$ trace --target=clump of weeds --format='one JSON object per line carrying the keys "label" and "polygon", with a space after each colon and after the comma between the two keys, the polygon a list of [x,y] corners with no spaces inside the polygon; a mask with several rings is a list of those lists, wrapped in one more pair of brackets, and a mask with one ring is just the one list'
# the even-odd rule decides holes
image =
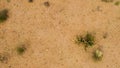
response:
{"label": "clump of weeds", "polygon": [[[77,35],[76,38],[75,42],[79,45],[79,44],[83,44],[85,47],[85,51],[87,47],[93,47],[95,45],[95,35],[92,33],[88,32],[84,35]],[[95,49],[95,51],[93,52],[93,56],[92,56],[95,61],[101,61],[103,57],[103,50],[102,52],[101,48],[99,48]],[[107,35],[106,33],[105,37],[106,39],[106,35]],[[93,48],[93,49],[94,49],[95,48]]]}
{"label": "clump of weeds", "polygon": [[7,0],[8,4],[11,0]]}
{"label": "clump of weeds", "polygon": [[90,47],[94,45],[95,43],[95,36],[93,34],[89,33],[88,33],[84,36],[80,36],[79,34],[76,38],[76,43],[79,44],[81,43],[85,45],[85,49],[86,47]]}

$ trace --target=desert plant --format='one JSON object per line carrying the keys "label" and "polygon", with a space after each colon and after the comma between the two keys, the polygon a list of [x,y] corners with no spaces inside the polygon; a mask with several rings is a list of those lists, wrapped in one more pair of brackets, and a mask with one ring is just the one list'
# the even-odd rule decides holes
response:
{"label": "desert plant", "polygon": [[103,52],[99,49],[95,50],[95,52],[93,54],[93,58],[98,61],[102,60],[103,56]]}
{"label": "desert plant", "polygon": [[20,55],[24,53],[26,51],[26,47],[24,46],[18,46],[16,49],[18,54],[20,54]]}
{"label": "desert plant", "polygon": [[94,37],[91,33],[87,33],[84,39],[85,40],[85,44],[88,46],[90,46],[94,45]]}
{"label": "desert plant", "polygon": [[0,23],[1,23],[7,20],[8,16],[8,10],[6,9],[2,10],[0,12]]}
{"label": "desert plant", "polygon": [[76,41],[75,41],[77,44],[84,43],[84,38],[82,36],[78,35],[76,37]]}
{"label": "desert plant", "polygon": [[85,44],[85,47],[93,46],[95,44],[95,40],[93,39],[95,39],[94,35],[90,34],[92,33],[88,33],[84,36],[82,36],[78,35],[76,38],[76,43],[78,44],[82,43]]}

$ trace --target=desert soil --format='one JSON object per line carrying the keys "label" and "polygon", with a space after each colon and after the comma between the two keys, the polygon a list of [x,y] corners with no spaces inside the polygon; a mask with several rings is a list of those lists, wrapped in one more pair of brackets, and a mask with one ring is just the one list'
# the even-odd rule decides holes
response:
{"label": "desert soil", "polygon": [[[5,54],[7,57],[6,63],[4,63],[0,62],[0,68],[120,68],[120,5],[118,6],[117,6],[113,3],[120,0],[113,0],[115,1],[109,3],[103,2],[100,0],[35,0],[31,3],[28,2],[28,0],[10,0],[10,3],[6,0],[0,0],[0,10],[4,9],[8,9],[9,11],[9,16],[8,20],[3,23],[0,24],[0,54]],[[87,50],[87,51],[84,50],[84,46],[82,44],[78,45],[75,42],[76,35],[80,34],[81,35],[85,34],[87,32],[91,32],[95,34],[95,45]],[[95,62],[92,57],[93,51],[97,48],[101,48],[103,52],[104,55],[102,61],[96,62]],[[15,48],[20,44],[24,44],[28,48],[27,49],[23,55],[18,55],[16,52]],[[45,2],[49,1],[49,5],[44,5],[44,1]],[[106,38],[103,37],[106,36]]]}

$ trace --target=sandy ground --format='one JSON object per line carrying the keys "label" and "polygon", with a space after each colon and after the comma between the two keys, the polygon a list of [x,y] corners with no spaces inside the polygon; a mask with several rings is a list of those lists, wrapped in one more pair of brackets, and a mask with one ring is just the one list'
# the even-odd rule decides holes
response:
{"label": "sandy ground", "polygon": [[[33,3],[29,3],[28,0],[12,0],[8,3],[7,0],[0,0],[0,9],[9,9],[9,16],[8,20],[4,23],[0,24],[0,53],[5,54],[9,57],[8,58],[7,63],[0,63],[0,68],[120,68],[120,15],[120,6],[118,6],[114,5],[114,2],[110,3],[101,2],[101,0],[49,0],[50,5],[51,6],[47,7],[43,4],[48,0],[34,0]],[[87,32],[91,32],[95,33],[96,37],[96,43],[94,47],[93,48],[89,48],[87,52],[85,51],[83,46],[82,44],[78,45],[74,42],[76,35],[85,33]],[[92,54],[93,50],[98,47],[101,47],[103,51],[104,55],[102,61],[98,62],[93,61]],[[26,44],[27,49],[25,53],[21,56],[16,53],[15,49],[18,44]],[[104,35],[108,35],[106,39],[103,38]],[[113,0],[116,1],[120,1],[118,0]]]}

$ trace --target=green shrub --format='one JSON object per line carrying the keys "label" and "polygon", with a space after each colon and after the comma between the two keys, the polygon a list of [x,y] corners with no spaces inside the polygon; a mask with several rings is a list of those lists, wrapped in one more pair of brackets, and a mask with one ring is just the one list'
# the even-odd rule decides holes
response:
{"label": "green shrub", "polygon": [[90,34],[92,33],[88,33],[84,36],[77,36],[76,39],[76,43],[78,44],[82,43],[85,44],[85,47],[93,46],[95,43],[95,39],[94,35]]}

